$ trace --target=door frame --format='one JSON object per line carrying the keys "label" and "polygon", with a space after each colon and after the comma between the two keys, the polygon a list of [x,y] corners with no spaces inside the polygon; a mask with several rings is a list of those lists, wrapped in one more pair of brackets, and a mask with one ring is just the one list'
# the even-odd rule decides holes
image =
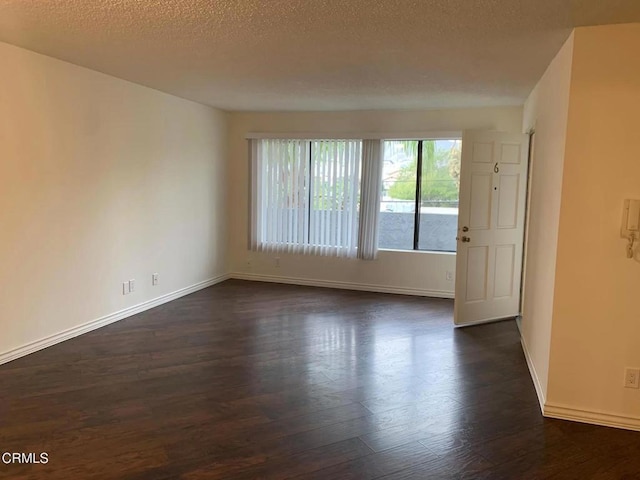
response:
{"label": "door frame", "polygon": [[526,271],[528,254],[530,226],[530,207],[531,203],[533,172],[535,149],[535,138],[536,132],[534,126],[526,132],[529,136],[529,148],[527,160],[528,161],[527,170],[527,175],[525,209],[525,217],[523,241],[523,253],[521,279],[520,297],[519,306],[519,314],[516,318],[516,323],[520,332],[523,312],[524,301],[526,292],[525,287]]}

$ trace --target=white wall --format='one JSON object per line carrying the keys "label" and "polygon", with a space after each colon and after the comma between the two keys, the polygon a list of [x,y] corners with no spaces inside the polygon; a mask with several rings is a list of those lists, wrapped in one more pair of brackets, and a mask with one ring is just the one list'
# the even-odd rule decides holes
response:
{"label": "white wall", "polygon": [[523,132],[535,128],[535,146],[531,166],[529,217],[524,299],[521,329],[523,340],[539,395],[546,398],[549,365],[556,259],[566,135],[573,46],[573,35],[571,35],[547,69],[525,103],[523,117]]}
{"label": "white wall", "polygon": [[549,410],[567,408],[587,413],[602,423],[627,424],[640,430],[640,390],[623,388],[624,367],[640,367],[640,254],[637,248],[635,261],[625,257],[625,241],[619,234],[624,198],[640,198],[640,146],[638,130],[638,113],[640,109],[640,24],[576,28],[575,38],[559,231],[547,406]]}
{"label": "white wall", "polygon": [[[226,223],[226,115],[216,110],[0,42],[0,272],[0,357],[13,349],[157,297],[225,274]],[[135,277],[138,291],[123,297],[121,282]],[[151,273],[160,273],[160,286],[151,287]]]}
{"label": "white wall", "polygon": [[237,276],[304,283],[322,284],[417,294],[453,296],[454,282],[446,280],[446,271],[455,272],[455,255],[443,253],[381,251],[377,261],[348,260],[335,258],[279,254],[280,266],[276,267],[273,254],[255,253],[247,250],[248,222],[248,151],[245,136],[248,132],[283,133],[308,132],[320,133],[351,132],[403,133],[421,131],[460,131],[466,129],[490,129],[519,132],[522,124],[522,110],[519,106],[506,108],[418,111],[297,112],[287,113],[231,113],[230,118],[230,185],[229,196],[230,214],[229,231],[231,270]]}

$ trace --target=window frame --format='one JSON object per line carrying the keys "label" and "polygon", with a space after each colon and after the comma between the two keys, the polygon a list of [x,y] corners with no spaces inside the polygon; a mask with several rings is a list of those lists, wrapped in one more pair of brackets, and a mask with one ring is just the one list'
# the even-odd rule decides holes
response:
{"label": "window frame", "polygon": [[462,146],[462,132],[442,132],[421,136],[419,139],[412,135],[408,137],[403,136],[401,137],[383,138],[382,142],[393,141],[418,141],[416,165],[416,184],[414,210],[413,249],[400,249],[386,248],[378,246],[379,250],[394,252],[419,252],[423,253],[456,254],[458,250],[428,250],[419,248],[420,220],[420,206],[422,199],[422,191],[423,141],[439,141],[447,140],[460,141]]}
{"label": "window frame", "polygon": [[[455,130],[397,131],[338,131],[326,130],[321,133],[304,131],[286,132],[262,131],[249,131],[243,136],[247,140],[283,139],[298,140],[360,140],[365,139],[378,140],[382,142],[391,141],[413,140],[417,141],[434,140],[462,140],[462,130]],[[251,145],[256,143],[250,143],[249,149],[250,179],[250,205],[248,245],[249,250],[256,250],[254,234],[258,220],[255,216],[253,195],[256,190],[256,185],[251,165],[253,165],[254,152]],[[450,255],[456,255],[456,251],[409,249],[397,249],[380,247],[378,243],[375,250],[384,252]]]}

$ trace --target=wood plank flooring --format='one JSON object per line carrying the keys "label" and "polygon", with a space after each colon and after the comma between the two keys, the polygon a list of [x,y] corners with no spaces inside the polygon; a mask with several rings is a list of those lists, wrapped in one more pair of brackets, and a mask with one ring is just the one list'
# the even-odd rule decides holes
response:
{"label": "wood plank flooring", "polygon": [[455,330],[451,327],[452,301],[231,280],[0,367],[0,452],[48,452],[48,464],[0,464],[0,478],[23,479],[332,479],[596,479],[640,479],[640,433],[542,418],[513,321]]}

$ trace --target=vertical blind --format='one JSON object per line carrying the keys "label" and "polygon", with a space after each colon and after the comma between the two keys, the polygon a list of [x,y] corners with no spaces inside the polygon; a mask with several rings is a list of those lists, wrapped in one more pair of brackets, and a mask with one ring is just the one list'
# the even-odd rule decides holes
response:
{"label": "vertical blind", "polygon": [[378,227],[380,212],[380,204],[383,162],[382,141],[378,139],[363,139],[361,194],[358,245],[357,257],[361,259],[373,260],[377,257],[378,247]]}
{"label": "vertical blind", "polygon": [[356,255],[358,239],[358,214],[361,156],[362,141],[358,140],[305,140],[283,139],[253,139],[251,143],[252,203],[251,248],[260,251],[298,253],[352,257]]}

